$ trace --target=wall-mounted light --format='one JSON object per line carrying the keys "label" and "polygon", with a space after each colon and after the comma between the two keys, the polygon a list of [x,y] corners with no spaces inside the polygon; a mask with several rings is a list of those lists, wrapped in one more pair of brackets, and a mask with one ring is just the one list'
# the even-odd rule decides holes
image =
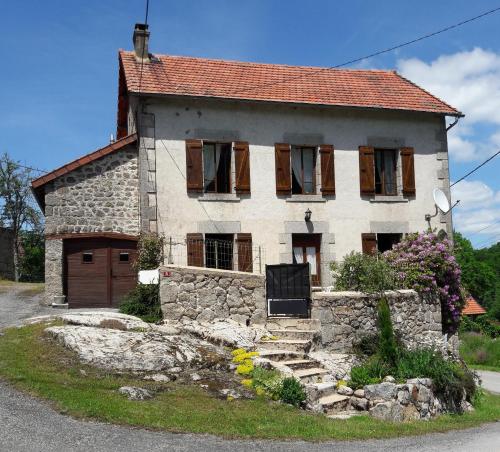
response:
{"label": "wall-mounted light", "polygon": [[306,222],[310,222],[312,213],[310,209],[308,208],[305,213],[305,220]]}

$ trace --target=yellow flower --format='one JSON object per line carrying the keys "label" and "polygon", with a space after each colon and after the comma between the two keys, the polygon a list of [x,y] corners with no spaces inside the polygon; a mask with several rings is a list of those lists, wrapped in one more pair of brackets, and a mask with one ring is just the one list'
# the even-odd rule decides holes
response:
{"label": "yellow flower", "polygon": [[232,401],[234,400],[234,397],[229,395],[227,397],[227,401],[231,402]]}
{"label": "yellow flower", "polygon": [[240,363],[253,357],[258,356],[259,353],[257,352],[247,352],[236,355],[233,359],[233,363]]}
{"label": "yellow flower", "polygon": [[256,390],[256,394],[259,396],[261,396],[265,394],[265,390],[261,387],[257,387]]}
{"label": "yellow flower", "polygon": [[244,379],[241,381],[242,385],[243,385],[247,387],[251,387],[252,385],[252,381],[253,383],[252,379]]}
{"label": "yellow flower", "polygon": [[347,386],[347,384],[345,380],[339,380],[336,385],[337,389],[338,388],[341,386]]}
{"label": "yellow flower", "polygon": [[253,363],[251,360],[245,360],[242,364],[238,365],[236,369],[236,373],[242,375],[248,375],[252,372],[254,368]]}
{"label": "yellow flower", "polygon": [[236,349],[231,352],[233,356],[235,356],[246,353],[246,350],[242,348],[237,348],[239,349]]}

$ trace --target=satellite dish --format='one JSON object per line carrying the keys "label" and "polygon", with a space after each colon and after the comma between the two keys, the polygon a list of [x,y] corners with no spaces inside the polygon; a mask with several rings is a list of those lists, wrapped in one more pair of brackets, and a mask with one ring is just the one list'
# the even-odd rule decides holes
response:
{"label": "satellite dish", "polygon": [[450,204],[447,198],[445,193],[440,189],[436,187],[433,191],[433,198],[436,206],[445,214],[450,210]]}

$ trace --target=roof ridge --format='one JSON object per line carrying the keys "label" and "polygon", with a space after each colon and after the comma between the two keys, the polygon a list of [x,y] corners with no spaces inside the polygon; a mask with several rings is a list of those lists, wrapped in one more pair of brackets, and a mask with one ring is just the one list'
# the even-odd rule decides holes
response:
{"label": "roof ridge", "polygon": [[[252,61],[245,61],[222,58],[213,58],[184,55],[162,54],[152,53],[153,56],[157,58],[162,57],[168,58],[185,59],[210,62],[221,62],[238,64],[256,66],[261,66],[276,67],[289,68],[306,69],[322,71],[339,71],[362,72],[373,72],[389,74],[391,73],[395,73],[396,71],[392,69],[369,69],[347,68],[338,68],[326,66],[295,65],[280,63],[271,63]],[[119,49],[119,53],[122,54],[133,55],[135,52]]]}

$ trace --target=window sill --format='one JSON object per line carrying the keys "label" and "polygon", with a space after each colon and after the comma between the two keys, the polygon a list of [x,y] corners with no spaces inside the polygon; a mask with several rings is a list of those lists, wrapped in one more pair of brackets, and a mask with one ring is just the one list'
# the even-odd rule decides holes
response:
{"label": "window sill", "polygon": [[409,202],[408,198],[406,198],[401,195],[393,196],[377,195],[374,197],[370,198],[370,202],[376,203],[378,202],[399,203],[405,203]]}
{"label": "window sill", "polygon": [[205,202],[240,202],[240,198],[237,194],[233,193],[205,193],[197,199],[200,201]]}
{"label": "window sill", "polygon": [[310,195],[291,195],[291,197],[286,198],[286,202],[309,202],[307,203],[314,202],[312,203],[326,202],[326,200],[322,195],[316,194],[312,194]]}

